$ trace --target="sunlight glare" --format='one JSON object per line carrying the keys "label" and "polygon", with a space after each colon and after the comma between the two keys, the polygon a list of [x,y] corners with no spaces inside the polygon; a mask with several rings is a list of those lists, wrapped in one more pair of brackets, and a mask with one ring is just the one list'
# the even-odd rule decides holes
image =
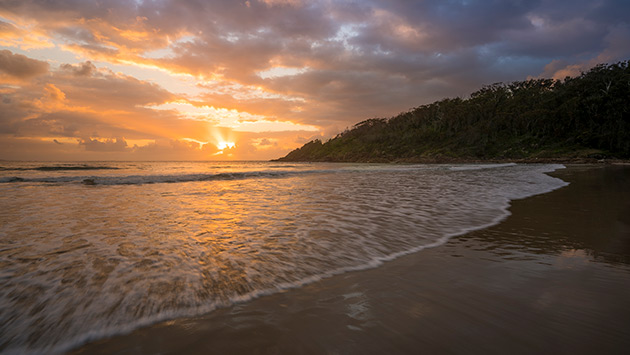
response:
{"label": "sunlight glare", "polygon": [[235,143],[233,142],[225,142],[221,141],[223,142],[218,142],[217,145],[218,149],[222,150],[227,149],[231,149],[235,147]]}

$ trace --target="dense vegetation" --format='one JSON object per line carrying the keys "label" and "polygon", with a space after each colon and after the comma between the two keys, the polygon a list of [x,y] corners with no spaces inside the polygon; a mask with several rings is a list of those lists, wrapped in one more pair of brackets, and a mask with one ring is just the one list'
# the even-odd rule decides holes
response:
{"label": "dense vegetation", "polygon": [[564,80],[534,79],[506,84],[498,83],[483,87],[466,99],[456,98],[446,99],[418,107],[389,119],[381,118],[367,119],[324,143],[319,140],[312,141],[278,160],[291,161],[356,161],[360,162],[425,161],[520,159],[589,157],[594,158],[630,158],[630,60],[610,65],[599,65],[575,78],[568,77]]}

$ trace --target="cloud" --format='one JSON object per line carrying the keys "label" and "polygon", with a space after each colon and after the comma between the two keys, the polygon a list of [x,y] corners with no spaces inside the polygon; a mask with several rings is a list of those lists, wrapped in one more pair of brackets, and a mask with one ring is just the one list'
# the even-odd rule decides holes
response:
{"label": "cloud", "polygon": [[123,152],[129,149],[126,142],[123,138],[107,139],[103,140],[88,138],[80,140],[79,145],[84,146],[86,150],[90,151],[105,152]]}
{"label": "cloud", "polygon": [[63,92],[53,84],[47,84],[44,89],[48,98],[53,101],[64,101],[65,99],[65,93]]}
{"label": "cloud", "polygon": [[596,56],[586,60],[581,60],[570,62],[567,60],[554,60],[545,66],[543,71],[540,76],[545,77],[550,77],[556,79],[563,79],[568,76],[573,77],[579,75],[595,65],[602,63],[613,63],[630,58],[630,24],[619,24],[614,26],[610,26],[603,40],[603,48],[600,53]]}
{"label": "cloud", "polygon": [[[276,149],[290,149],[300,137],[328,137],[366,118],[392,116],[402,111],[446,97],[465,96],[485,84],[501,81],[523,80],[528,77],[574,75],[598,63],[629,59],[629,2],[617,0],[533,1],[446,1],[366,0],[349,2],[339,0],[305,1],[294,0],[136,1],[112,0],[102,4],[85,1],[40,1],[28,0],[4,2],[0,7],[0,45],[27,51],[28,45],[53,47],[59,58],[81,57],[82,63],[44,62],[5,50],[0,53],[2,80],[27,83],[3,89],[0,133],[25,137],[46,134],[64,136],[135,140],[152,140],[161,142],[125,152],[132,154],[162,154],[169,149],[191,157],[203,148],[191,147],[186,139],[209,143],[220,119],[192,120],[178,110],[155,109],[173,102],[183,102],[271,122],[290,122],[319,127],[320,133],[291,133],[276,139],[269,133],[254,137],[243,135],[233,154],[266,156]],[[169,76],[171,82],[153,80],[150,71]],[[29,67],[20,72],[15,63]]]}
{"label": "cloud", "polygon": [[207,144],[202,146],[196,142],[181,140],[159,139],[145,146],[135,146],[130,156],[131,158],[141,160],[155,160],[157,156],[162,160],[206,160],[219,150],[210,145]]}
{"label": "cloud", "polygon": [[[178,99],[177,95],[171,93],[155,84],[139,80],[133,77],[97,68],[90,62],[71,65],[63,63],[58,69],[50,71],[47,76],[36,78],[29,82],[4,90],[0,113],[0,133],[6,133],[24,137],[30,136],[41,137],[87,137],[97,135],[103,137],[113,138],[122,136],[133,139],[143,139],[172,138],[175,134],[187,137],[195,137],[196,132],[204,132],[207,128],[200,124],[183,120],[174,113],[153,110],[146,107]],[[23,62],[29,63],[35,60],[21,56],[16,56]],[[10,54],[9,58],[17,58]]]}
{"label": "cloud", "polygon": [[[228,128],[217,128],[207,122],[189,119],[181,113],[173,110],[158,110],[150,107],[172,101],[183,100],[180,96],[169,92],[157,85],[99,67],[89,62],[73,64],[62,64],[47,75],[4,90],[0,110],[0,141],[11,142],[0,158],[44,159],[54,153],[66,159],[138,159],[143,160],[166,159],[189,159],[193,160],[224,159],[271,159],[297,147],[291,136],[298,133],[264,133],[251,135],[235,132]],[[216,145],[220,140],[232,140],[238,142],[238,147],[218,157]],[[29,153],[16,151],[15,147],[36,151]],[[263,143],[264,138],[272,144],[273,151]],[[279,144],[284,139],[288,144]]]}
{"label": "cloud", "polygon": [[20,54],[15,54],[10,51],[5,49],[6,50],[0,50],[0,73],[19,79],[28,79],[48,73],[49,64],[45,62],[29,58]]}
{"label": "cloud", "polygon": [[74,75],[79,76],[83,76],[87,77],[92,76],[92,74],[96,72],[96,66],[89,61],[85,62],[74,65],[70,64],[63,64],[59,67],[63,70],[70,72]]}
{"label": "cloud", "polygon": [[262,138],[264,139],[261,139],[259,143],[257,144],[261,146],[266,146],[271,145],[274,143],[272,142],[267,138]]}
{"label": "cloud", "polygon": [[[0,46],[17,47],[25,50],[47,48],[53,47],[55,46],[48,41],[48,38],[45,34],[40,32],[41,31],[25,28],[19,28],[13,24],[0,20]],[[1,5],[0,7],[0,13],[2,10]]]}

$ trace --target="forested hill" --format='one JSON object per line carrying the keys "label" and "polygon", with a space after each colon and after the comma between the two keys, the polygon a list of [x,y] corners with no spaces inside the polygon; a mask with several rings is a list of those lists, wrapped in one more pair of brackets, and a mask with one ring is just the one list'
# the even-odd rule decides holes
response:
{"label": "forested hill", "polygon": [[610,65],[599,65],[578,77],[561,80],[545,79],[534,79],[506,84],[500,83],[489,85],[471,94],[469,99],[446,99],[418,107],[389,119],[381,118],[367,119],[324,143],[319,140],[312,141],[277,160],[284,161],[404,162],[430,162],[468,160],[570,158],[630,158],[630,60]]}

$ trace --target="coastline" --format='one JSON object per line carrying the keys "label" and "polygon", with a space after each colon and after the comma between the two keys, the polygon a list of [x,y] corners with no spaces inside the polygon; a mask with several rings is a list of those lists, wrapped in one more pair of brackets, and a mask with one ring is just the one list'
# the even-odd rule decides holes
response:
{"label": "coastline", "polygon": [[630,160],[626,159],[591,157],[578,156],[574,157],[538,157],[520,158],[516,159],[512,158],[472,158],[450,157],[438,156],[440,157],[422,157],[387,159],[345,160],[331,160],[327,159],[315,160],[295,160],[282,158],[270,160],[273,162],[300,162],[304,163],[315,162],[346,163],[370,163],[413,164],[495,164],[499,163],[536,164],[553,164],[576,165],[630,165]]}
{"label": "coastline", "polygon": [[129,334],[96,341],[70,352],[77,354],[100,353],[336,353],[387,353],[448,352],[532,353],[536,352],[621,353],[630,346],[630,331],[626,328],[630,315],[630,286],[627,282],[630,267],[630,168],[605,164],[596,166],[576,165],[550,174],[569,182],[569,186],[544,194],[512,202],[512,215],[498,225],[454,238],[444,245],[399,258],[374,269],[338,275],[312,284],[215,311],[203,316],[166,322],[137,330]]}

